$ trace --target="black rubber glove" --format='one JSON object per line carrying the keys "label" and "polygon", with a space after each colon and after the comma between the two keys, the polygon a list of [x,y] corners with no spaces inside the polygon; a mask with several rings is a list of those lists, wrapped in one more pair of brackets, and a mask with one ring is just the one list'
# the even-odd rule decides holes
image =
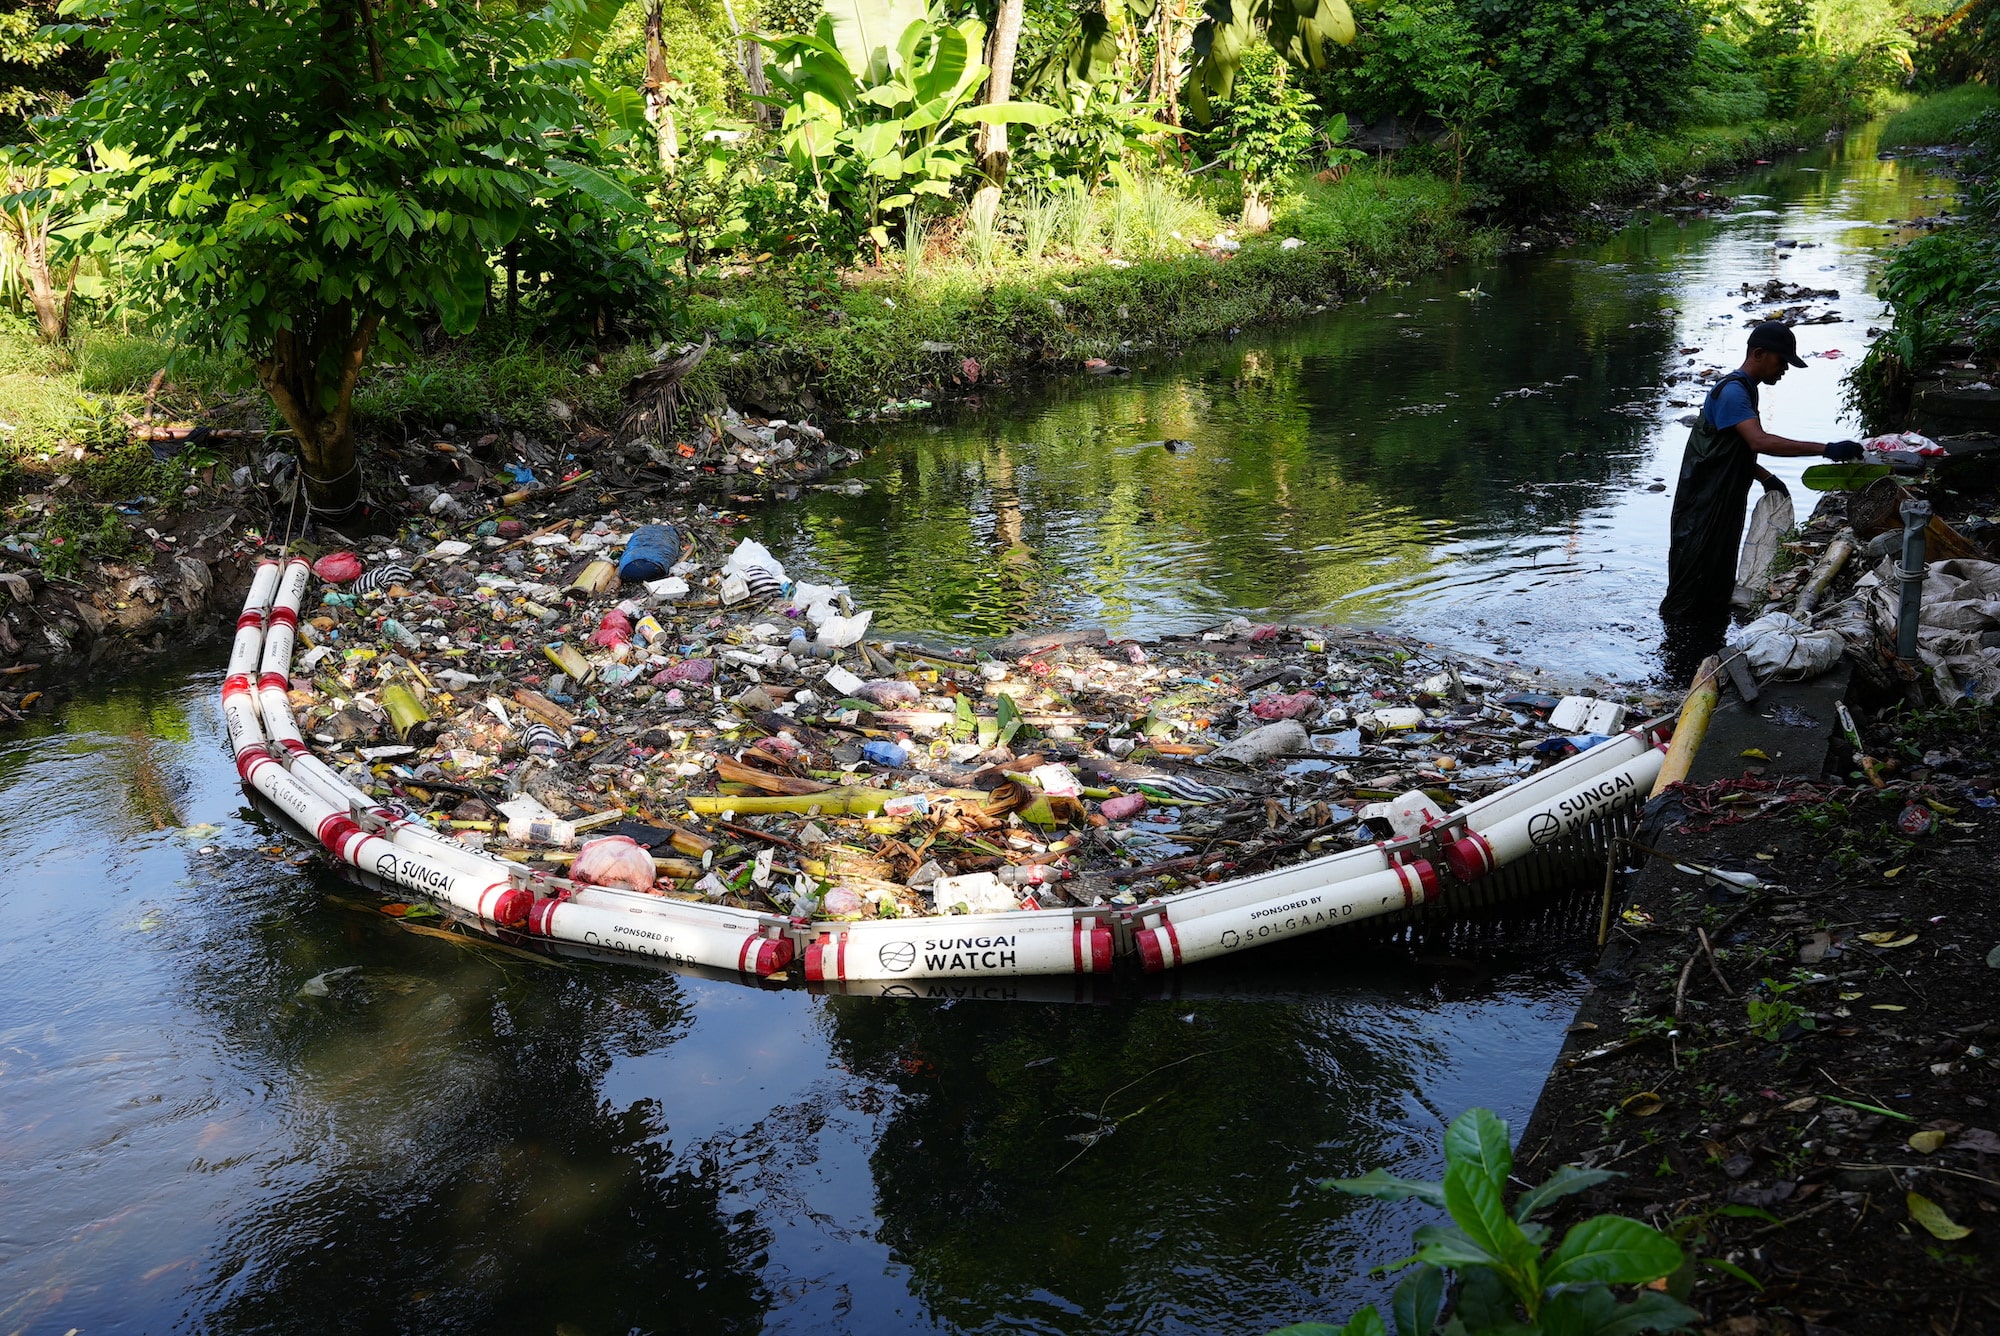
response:
{"label": "black rubber glove", "polygon": [[1859,461],[1863,456],[1863,448],[1860,443],[1852,440],[1829,442],[1824,447],[1822,453],[1829,460],[1842,463]]}

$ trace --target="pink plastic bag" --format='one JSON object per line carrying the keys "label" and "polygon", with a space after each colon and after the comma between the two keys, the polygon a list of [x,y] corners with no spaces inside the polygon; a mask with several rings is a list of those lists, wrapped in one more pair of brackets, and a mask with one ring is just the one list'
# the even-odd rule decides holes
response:
{"label": "pink plastic bag", "polygon": [[350,551],[337,551],[323,555],[312,564],[312,573],[326,583],[339,585],[348,583],[360,577],[364,569],[363,563],[357,555]]}
{"label": "pink plastic bag", "polygon": [[593,647],[611,648],[631,642],[633,634],[633,623],[624,613],[615,608],[605,612],[596,630],[589,638],[589,642]]}
{"label": "pink plastic bag", "polygon": [[1099,811],[1108,820],[1124,820],[1135,816],[1146,809],[1147,801],[1142,794],[1128,794],[1106,799],[1100,805]]}
{"label": "pink plastic bag", "polygon": [[1311,690],[1289,695],[1271,695],[1261,698],[1252,705],[1251,711],[1257,718],[1269,721],[1299,718],[1314,709],[1319,702],[1317,697]]}
{"label": "pink plastic bag", "polygon": [[653,891],[656,870],[653,858],[647,850],[626,836],[607,836],[586,842],[579,850],[571,871],[571,879],[581,884],[612,887],[621,887],[644,892]]}

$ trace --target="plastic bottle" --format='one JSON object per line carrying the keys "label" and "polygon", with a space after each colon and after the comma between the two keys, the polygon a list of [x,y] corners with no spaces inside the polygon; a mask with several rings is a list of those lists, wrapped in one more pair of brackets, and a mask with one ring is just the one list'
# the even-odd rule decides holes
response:
{"label": "plastic bottle", "polygon": [[575,843],[576,833],[573,824],[567,821],[536,818],[509,817],[506,830],[508,837],[518,841],[565,846]]}
{"label": "plastic bottle", "polygon": [[382,628],[383,633],[390,641],[407,648],[422,648],[422,642],[416,634],[395,619],[385,619]]}
{"label": "plastic bottle", "polygon": [[1043,864],[1003,865],[994,874],[1005,887],[1031,887],[1069,879],[1075,875],[1072,871]]}
{"label": "plastic bottle", "polygon": [[682,540],[672,525],[648,524],[638,528],[629,539],[618,565],[618,575],[622,582],[663,580],[679,560]]}

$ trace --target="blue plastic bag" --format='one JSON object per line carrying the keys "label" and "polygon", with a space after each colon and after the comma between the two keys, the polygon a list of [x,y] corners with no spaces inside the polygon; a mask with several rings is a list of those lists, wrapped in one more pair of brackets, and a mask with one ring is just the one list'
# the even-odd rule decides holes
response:
{"label": "blue plastic bag", "polygon": [[633,533],[619,562],[618,573],[622,582],[640,582],[658,580],[667,577],[680,558],[681,546],[680,536],[672,526],[661,524],[642,525]]}

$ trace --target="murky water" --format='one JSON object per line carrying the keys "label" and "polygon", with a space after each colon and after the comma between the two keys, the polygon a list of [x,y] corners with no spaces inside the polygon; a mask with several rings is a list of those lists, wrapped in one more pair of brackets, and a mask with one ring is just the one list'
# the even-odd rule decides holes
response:
{"label": "murky water", "polygon": [[1259,1332],[1300,1317],[1328,1317],[1380,1289],[1360,1273],[1395,1254],[1412,1211],[1327,1197],[1310,1182],[1383,1164],[1430,1172],[1440,1117],[1479,1102],[1524,1119],[1581,986],[1575,951],[1406,959],[1334,939],[1170,980],[1149,997],[1135,981],[1079,1003],[1069,982],[1004,984],[987,1002],[837,998],[603,965],[546,963],[402,928],[251,809],[232,780],[208,657],[146,683],[89,695],[0,754],[0,1290],[0,1332],[212,1331],[827,1332]]}
{"label": "murky water", "polygon": [[[1653,673],[1673,482],[1701,385],[1667,384],[1674,372],[1741,364],[1748,312],[1741,286],[1775,279],[1840,294],[1814,304],[1842,318],[1798,330],[1808,365],[1763,394],[1766,427],[1813,441],[1854,434],[1841,409],[1839,380],[1864,350],[1883,309],[1868,289],[1891,220],[1939,212],[1951,188],[1921,164],[1878,161],[1866,134],[1738,179],[1735,206],[1716,218],[1667,215],[1596,245],[1463,267],[1294,323],[1167,359],[1132,350],[1129,379],[1086,378],[884,431],[885,445],[859,471],[866,494],[817,493],[768,517],[766,539],[793,567],[847,581],[889,631],[999,635],[1030,624],[1089,623],[1137,634],[1196,629],[1233,615],[1390,626],[1529,664],[1635,680]],[[1812,460],[1773,464],[1789,482]]]}
{"label": "murky water", "polygon": [[[1383,1290],[1366,1268],[1395,1257],[1422,1208],[1329,1198],[1312,1181],[1375,1167],[1430,1174],[1441,1120],[1475,1103],[1523,1119],[1581,988],[1576,946],[1410,956],[1330,937],[1076,1000],[1070,984],[1005,986],[993,1000],[842,998],[587,963],[551,964],[400,927],[247,805],[224,758],[217,649],[123,687],[92,691],[0,749],[0,1332],[260,1331],[1257,1333],[1291,1320],[1338,1318]],[[1612,246],[1496,267],[1381,296],[1353,311],[904,440],[869,464],[870,494],[796,507],[778,522],[793,555],[839,571],[900,628],[1001,631],[1047,612],[1141,628],[1189,624],[1235,609],[1384,620],[1551,657],[1573,639],[1601,666],[1637,670],[1628,635],[1656,596],[1666,498],[1642,491],[1669,431],[1655,388],[1685,346],[1719,356],[1740,337],[1728,287],[1770,273],[1839,289],[1852,324],[1808,327],[1804,347],[1860,349],[1867,221],[1909,216],[1930,184],[1852,153],[1757,181],[1779,216],[1632,231]],[[1833,364],[1818,360],[1772,395],[1766,420],[1809,437],[1831,429]],[[1779,259],[1777,234],[1827,243]]]}

